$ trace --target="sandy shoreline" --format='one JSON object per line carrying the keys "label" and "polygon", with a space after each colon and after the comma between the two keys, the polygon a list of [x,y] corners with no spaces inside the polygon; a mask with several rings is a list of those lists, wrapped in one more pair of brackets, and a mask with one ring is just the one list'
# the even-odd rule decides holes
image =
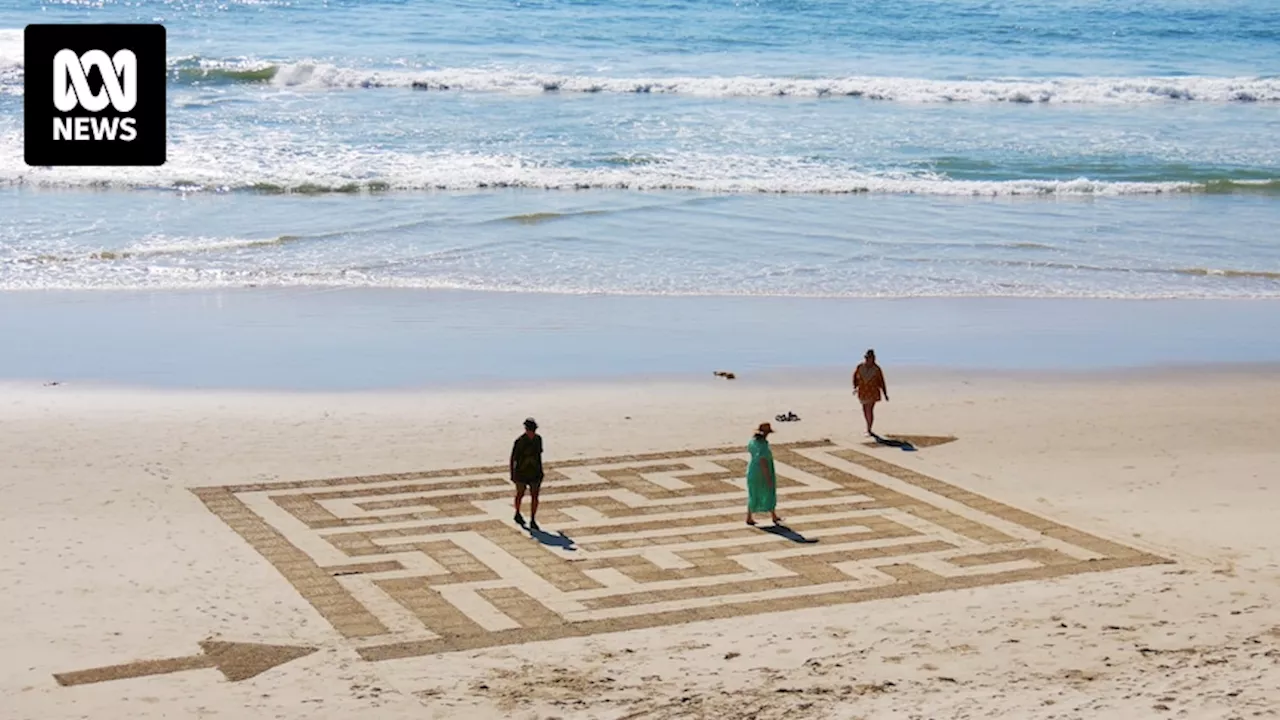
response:
{"label": "sandy shoreline", "polygon": [[846,365],[874,346],[892,367],[1019,370],[1084,370],[1176,364],[1280,362],[1280,336],[1259,329],[1280,326],[1280,302],[1241,300],[1119,300],[986,298],[850,298],[599,296],[384,289],[257,288],[201,291],[109,292],[41,291],[0,293],[0,334],[11,340],[0,360],[0,377],[40,381],[112,383],[177,389],[196,387],[253,390],[362,391],[392,388],[445,387],[458,383],[610,381],[641,377],[700,376],[717,369],[745,372]]}
{"label": "sandy shoreline", "polygon": [[[4,493],[0,570],[10,581],[0,609],[5,618],[0,675],[7,716],[18,719],[191,717],[377,718],[976,717],[1276,717],[1280,682],[1280,536],[1276,532],[1280,372],[1263,367],[1090,374],[890,373],[893,402],[880,407],[881,432],[959,438],[915,453],[863,446],[848,392],[816,375],[768,380],[561,384],[515,389],[316,394],[146,391],[7,383],[0,395],[0,487]],[[345,636],[250,543],[199,500],[189,489],[501,464],[523,416],[539,417],[551,462],[742,445],[752,424],[790,410],[803,420],[779,425],[777,442],[833,440],[837,453],[856,452],[1170,563],[797,609],[383,661],[361,659],[366,641]],[[319,651],[234,683],[211,668],[61,688],[52,674],[194,653],[207,638],[316,647]],[[781,490],[781,510],[797,531],[829,544],[846,520],[823,521],[799,500],[799,488]],[[546,530],[581,527],[565,506],[548,505]],[[889,488],[896,480],[867,470],[867,476]]]}
{"label": "sandy shoreline", "polygon": [[[215,398],[223,405],[228,398],[260,408],[262,401],[292,403],[306,399],[328,404],[354,398],[380,404],[417,403],[423,398],[478,398],[511,393],[532,396],[563,392],[575,396],[596,388],[611,392],[624,388],[688,388],[749,387],[754,389],[811,390],[826,394],[850,382],[850,366],[772,367],[734,371],[734,380],[719,379],[713,372],[660,372],[570,379],[552,377],[533,379],[457,379],[407,387],[341,388],[263,388],[190,386],[171,387],[119,380],[82,380],[0,379],[0,391],[22,396],[24,402],[34,393],[47,402],[81,406],[92,397],[108,403],[132,404],[146,398],[163,403],[181,399]],[[1219,381],[1226,379],[1259,380],[1280,374],[1280,360],[1249,362],[1173,362],[1134,366],[1095,368],[1078,367],[976,368],[920,365],[894,366],[893,375],[898,382],[906,381],[930,389],[983,381],[996,383],[1021,382],[1037,385],[1106,384],[1157,381],[1178,384],[1204,375]]]}

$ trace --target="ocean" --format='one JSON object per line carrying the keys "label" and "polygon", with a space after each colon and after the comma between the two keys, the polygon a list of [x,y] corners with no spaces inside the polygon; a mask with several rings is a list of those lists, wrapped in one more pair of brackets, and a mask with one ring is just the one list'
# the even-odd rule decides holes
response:
{"label": "ocean", "polygon": [[[1280,5],[1272,0],[846,0],[731,0],[221,1],[6,0],[0,8],[0,291],[268,288],[390,288],[562,294],[827,298],[1280,298]],[[163,22],[169,42],[169,162],[159,168],[37,168],[22,162],[22,27],[32,22]]]}

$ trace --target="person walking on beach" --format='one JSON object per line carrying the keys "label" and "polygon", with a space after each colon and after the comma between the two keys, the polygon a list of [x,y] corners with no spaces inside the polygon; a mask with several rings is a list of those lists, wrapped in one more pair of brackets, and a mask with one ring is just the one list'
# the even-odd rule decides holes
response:
{"label": "person walking on beach", "polygon": [[540,486],[543,479],[542,456],[543,446],[541,436],[536,433],[538,426],[534,418],[527,418],[524,422],[524,432],[514,442],[510,459],[511,480],[515,486],[514,521],[523,526],[525,521],[520,510],[526,490],[530,493],[531,499],[529,529],[533,531],[541,530],[536,521],[536,514],[538,509]]}
{"label": "person walking on beach", "polygon": [[854,393],[858,398],[862,407],[866,426],[866,434],[873,437],[874,407],[883,394],[884,402],[889,400],[883,372],[876,362],[875,350],[867,349],[863,363],[859,364],[855,370],[852,377]]}
{"label": "person walking on beach", "polygon": [[757,431],[747,446],[751,457],[747,472],[747,486],[748,496],[746,524],[754,526],[756,522],[753,517],[754,513],[768,511],[774,524],[779,526],[782,521],[776,513],[776,478],[773,455],[767,439],[773,431],[770,423],[759,424]]}

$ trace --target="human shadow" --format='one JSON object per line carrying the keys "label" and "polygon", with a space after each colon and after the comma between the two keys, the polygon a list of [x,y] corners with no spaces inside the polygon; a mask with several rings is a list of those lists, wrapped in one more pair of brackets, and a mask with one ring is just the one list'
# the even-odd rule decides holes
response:
{"label": "human shadow", "polygon": [[957,437],[949,435],[898,435],[886,437],[873,432],[869,434],[873,440],[864,444],[869,447],[881,446],[896,447],[909,452],[914,452],[921,449],[934,447],[957,441]]}
{"label": "human shadow", "polygon": [[787,526],[779,524],[779,525],[760,527],[762,531],[779,536],[796,543],[805,544],[809,544],[818,543],[817,539],[808,538],[795,531]]}
{"label": "human shadow", "polygon": [[918,449],[909,441],[891,438],[885,438],[875,433],[871,433],[871,437],[875,440],[877,444],[900,448],[904,451],[910,452],[914,452]]}
{"label": "human shadow", "polygon": [[541,529],[535,530],[526,527],[531,537],[544,546],[555,547],[568,551],[577,551],[577,547],[572,539],[564,534],[561,530],[553,534]]}

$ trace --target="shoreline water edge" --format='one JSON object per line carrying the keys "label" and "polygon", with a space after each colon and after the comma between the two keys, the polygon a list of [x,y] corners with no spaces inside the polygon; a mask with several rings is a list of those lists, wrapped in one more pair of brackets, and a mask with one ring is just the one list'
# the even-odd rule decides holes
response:
{"label": "shoreline water edge", "polygon": [[1280,338],[1265,329],[1280,327],[1280,303],[1262,300],[1146,300],[954,298],[891,299],[609,296],[376,289],[287,288],[184,291],[37,291],[0,293],[0,333],[10,340],[0,366],[0,379],[162,387],[340,391],[536,382],[709,375],[714,369],[757,374],[853,365],[867,347],[876,347],[885,363],[899,368],[1009,372],[1100,371],[1138,367],[1265,364],[1280,361]]}

